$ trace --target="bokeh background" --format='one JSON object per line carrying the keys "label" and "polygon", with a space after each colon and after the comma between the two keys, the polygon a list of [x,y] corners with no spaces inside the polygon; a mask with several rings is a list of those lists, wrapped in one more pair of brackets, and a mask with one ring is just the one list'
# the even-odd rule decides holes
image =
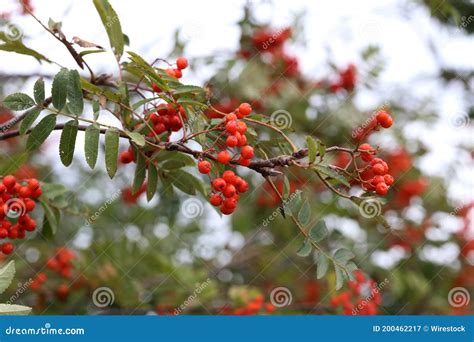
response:
{"label": "bokeh background", "polygon": [[[184,54],[191,63],[191,69],[184,74],[183,83],[211,86],[214,104],[224,109],[231,102],[249,101],[265,116],[284,109],[291,116],[290,135],[304,145],[304,136],[310,133],[330,145],[354,146],[350,131],[363,123],[375,109],[388,108],[396,121],[392,129],[373,134],[368,141],[380,147],[398,179],[382,210],[390,225],[389,231],[361,214],[356,206],[335,198],[308,175],[291,173],[291,182],[310,197],[314,214],[325,219],[331,232],[327,247],[349,246],[356,253],[356,262],[364,274],[363,284],[355,291],[350,285],[336,293],[332,274],[318,281],[313,263],[296,255],[300,242],[295,227],[277,213],[278,204],[258,176],[242,171],[253,188],[233,217],[220,217],[202,197],[191,198],[177,190],[173,196],[158,196],[148,204],[143,196],[133,196],[128,192],[134,170],[122,166],[116,179],[110,181],[103,170],[88,171],[82,151],[78,147],[72,167],[66,168],[59,162],[57,147],[60,134],[53,134],[41,150],[16,171],[46,181],[65,185],[61,224],[55,237],[47,240],[41,233],[21,242],[13,255],[18,265],[18,287],[27,289],[14,302],[33,306],[35,314],[155,313],[162,314],[199,314],[354,314],[354,305],[362,303],[368,313],[391,314],[472,314],[471,296],[474,283],[474,229],[472,223],[473,186],[472,135],[474,55],[474,5],[468,1],[394,1],[344,1],[180,1],[179,8],[150,1],[111,1],[131,44],[128,49],[139,53],[149,62],[159,57],[170,60]],[[50,18],[61,22],[64,33],[108,47],[108,38],[91,1],[32,1],[35,15],[45,23]],[[64,66],[74,68],[74,61],[63,47],[28,15],[22,15],[18,1],[3,0],[0,11],[4,14],[2,29],[17,28],[24,43]],[[59,68],[54,64],[41,64],[30,57],[0,51],[0,92],[4,95],[19,91],[30,92],[36,79],[43,75],[48,85]],[[278,34],[289,27],[292,35],[275,51],[250,52],[257,33]],[[116,73],[116,64],[110,52],[87,55],[88,62],[97,73]],[[20,138],[11,143],[1,141],[0,165],[7,165],[23,146]],[[45,266],[54,255],[64,257],[68,266],[57,272]],[[292,72],[278,71],[271,58],[295,64]],[[330,89],[351,68],[353,84]],[[275,288],[292,300],[280,306],[272,300]],[[381,299],[372,297],[365,287],[378,286]],[[341,304],[340,293],[350,294],[351,308]],[[40,286],[30,285],[43,273],[48,279]],[[2,295],[7,299],[19,290],[14,288]],[[86,220],[99,211],[98,219],[91,224]],[[104,115],[101,122],[118,124]],[[11,114],[2,111],[3,121]]]}

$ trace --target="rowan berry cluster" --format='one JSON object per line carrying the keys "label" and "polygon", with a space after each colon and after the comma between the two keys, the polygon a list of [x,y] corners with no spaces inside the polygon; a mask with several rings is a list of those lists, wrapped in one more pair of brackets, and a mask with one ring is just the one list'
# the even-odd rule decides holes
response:
{"label": "rowan berry cluster", "polygon": [[176,61],[176,68],[169,68],[164,71],[168,74],[168,75],[179,79],[180,78],[182,77],[182,70],[188,67],[188,63],[187,59],[183,57],[179,57]]}
{"label": "rowan berry cluster", "polygon": [[[216,157],[216,161],[221,164],[226,165],[233,161],[243,166],[248,166],[254,156],[254,151],[253,147],[247,144],[247,139],[245,134],[247,130],[247,124],[241,119],[252,113],[252,107],[247,103],[241,103],[238,108],[231,113],[227,114],[223,120],[223,127],[226,137],[225,144],[227,148],[240,148],[240,152],[233,155],[226,149],[221,150]],[[221,213],[228,215],[232,213],[235,209],[239,200],[241,193],[245,193],[249,187],[247,182],[230,170],[225,170],[221,176],[212,180],[212,187],[213,191],[210,195],[210,203],[215,206],[220,206]],[[198,169],[201,174],[210,174],[212,167],[210,162],[202,159],[198,164]]]}
{"label": "rowan berry cluster", "polygon": [[379,289],[373,279],[366,279],[361,271],[358,270],[354,272],[355,280],[348,282],[349,290],[345,291],[333,296],[330,300],[330,304],[334,307],[342,307],[344,315],[376,315],[378,306],[381,302],[381,297]]}
{"label": "rowan berry cluster", "polygon": [[337,80],[330,84],[329,88],[331,92],[335,93],[343,89],[347,91],[352,91],[356,85],[357,79],[357,70],[354,64],[349,64],[346,69],[340,71]]}
{"label": "rowan berry cluster", "polygon": [[234,308],[224,307],[220,309],[220,312],[227,315],[254,315],[263,312],[271,313],[276,310],[275,306],[271,303],[265,303],[263,295],[257,295],[254,299],[250,300],[246,305],[242,307]]}
{"label": "rowan berry cluster", "polygon": [[[35,230],[37,226],[36,221],[27,214],[33,211],[36,206],[35,199],[41,196],[42,192],[39,181],[33,178],[19,181],[12,175],[5,175],[0,185],[0,239],[8,239],[12,240],[25,238],[27,232],[31,232]],[[4,242],[0,247],[1,252],[8,255],[13,252],[15,246],[10,242]]]}
{"label": "rowan berry cluster", "polygon": [[[183,106],[173,103],[162,103],[156,107],[156,111],[149,113],[145,117],[147,124],[145,128],[141,122],[134,127],[138,130],[145,129],[148,137],[155,137],[163,133],[167,133],[169,140],[169,136],[172,132],[176,132],[183,128],[184,124],[187,120],[186,112]],[[182,70],[188,66],[187,58],[179,57],[176,62],[176,68],[172,68],[166,69],[166,73],[172,77],[181,78],[182,76]],[[121,163],[126,164],[133,162],[135,158],[133,151],[130,147],[128,150],[121,152],[119,158]],[[157,85],[153,83],[152,88],[154,92],[159,93],[163,91]]]}
{"label": "rowan berry cluster", "polygon": [[[365,191],[371,192],[375,191],[378,195],[383,196],[388,192],[389,188],[394,182],[394,178],[388,173],[389,169],[388,164],[383,159],[374,157],[376,151],[369,143],[364,143],[359,146],[358,150],[360,158],[364,161],[368,163],[360,173],[360,176],[362,180],[362,186]],[[376,116],[377,125],[379,125],[385,128],[389,128],[393,122],[392,118],[386,111],[379,111]]]}

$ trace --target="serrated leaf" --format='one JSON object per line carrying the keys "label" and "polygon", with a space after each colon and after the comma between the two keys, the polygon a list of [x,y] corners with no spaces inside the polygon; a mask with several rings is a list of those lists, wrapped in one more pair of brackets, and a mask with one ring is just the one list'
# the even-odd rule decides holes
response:
{"label": "serrated leaf", "polygon": [[0,294],[2,294],[10,285],[13,280],[15,273],[15,262],[12,260],[5,265],[0,269]]}
{"label": "serrated leaf", "polygon": [[27,147],[29,151],[34,150],[41,146],[51,133],[53,131],[56,124],[56,114],[50,114],[42,119],[32,130],[27,140]]}
{"label": "serrated leaf", "polygon": [[72,114],[80,115],[83,113],[84,105],[83,95],[82,90],[80,76],[77,70],[71,70],[68,74],[67,97],[69,101],[68,107]]}
{"label": "serrated leaf", "polygon": [[298,212],[301,205],[301,192],[296,192],[290,195],[288,200],[285,204],[285,208],[289,213],[291,215],[295,217]]}
{"label": "serrated leaf", "polygon": [[44,200],[40,199],[40,202],[42,206],[44,211],[44,215],[42,231],[42,235],[48,238],[52,237],[56,234],[60,218],[60,212],[56,209],[52,207]]}
{"label": "serrated leaf", "polygon": [[334,259],[340,263],[345,265],[349,260],[354,258],[355,256],[352,252],[347,249],[341,248],[342,249],[338,249],[334,254]]}
{"label": "serrated leaf", "polygon": [[58,183],[44,183],[42,186],[43,193],[42,197],[43,197],[49,200],[54,200],[55,198],[65,194],[67,191],[66,187],[62,184]]}
{"label": "serrated leaf", "polygon": [[182,170],[177,169],[171,172],[167,173],[169,179],[172,184],[182,191],[186,193],[191,195],[195,195],[197,190],[202,193],[204,193],[204,190],[201,181],[194,176]]}
{"label": "serrated leaf", "polygon": [[290,194],[291,188],[289,180],[287,176],[285,174],[284,179],[284,184],[282,194],[283,200],[287,200]]}
{"label": "serrated leaf", "polygon": [[317,271],[316,275],[317,279],[321,279],[327,272],[329,264],[329,260],[328,259],[324,253],[319,253],[316,265],[317,267]]}
{"label": "serrated leaf", "polygon": [[306,138],[306,142],[308,149],[308,153],[309,163],[311,164],[315,162],[317,153],[318,152],[317,148],[317,144],[315,140],[311,136],[307,136]]}
{"label": "serrated leaf", "polygon": [[39,78],[35,83],[34,88],[34,98],[36,102],[38,105],[42,105],[45,99],[45,86],[43,78]]}
{"label": "serrated leaf", "polygon": [[17,40],[13,40],[8,37],[6,33],[2,30],[0,33],[0,40],[4,42],[4,43],[0,45],[0,50],[11,52],[14,52],[20,54],[34,57],[38,62],[45,61],[51,64],[51,61],[43,55],[32,49],[31,49],[24,45],[21,39]]}
{"label": "serrated leaf", "polygon": [[132,194],[136,194],[142,185],[145,179],[146,173],[146,167],[145,158],[141,153],[137,153],[136,163],[136,167],[134,177],[132,188]]}
{"label": "serrated leaf", "polygon": [[0,315],[7,316],[14,316],[12,315],[21,316],[25,316],[30,314],[32,309],[32,308],[26,306],[13,304],[0,304]]}
{"label": "serrated leaf", "polygon": [[178,169],[186,166],[186,164],[184,161],[180,160],[172,160],[174,159],[164,162],[161,166],[161,168],[164,169],[169,170]]}
{"label": "serrated leaf", "polygon": [[95,100],[92,101],[93,115],[94,121],[98,119],[100,112],[100,106],[99,101]]}
{"label": "serrated leaf", "polygon": [[307,239],[305,239],[302,246],[300,248],[297,252],[297,256],[298,255],[302,257],[306,257],[310,254],[312,250],[312,246],[310,241]]}
{"label": "serrated leaf", "polygon": [[340,183],[348,187],[350,187],[350,185],[348,181],[341,175],[327,166],[323,165],[315,165],[314,168],[315,171],[322,175],[336,180]]}
{"label": "serrated leaf", "polygon": [[41,112],[41,109],[37,107],[34,107],[27,112],[24,118],[21,122],[19,129],[20,134],[25,134],[32,125],[36,119],[37,119]]}
{"label": "serrated leaf", "polygon": [[14,173],[18,168],[28,160],[29,155],[27,152],[23,152],[23,153],[13,156],[9,158],[9,162],[5,164],[1,169],[0,167],[0,174],[2,175]]}
{"label": "serrated leaf", "polygon": [[302,225],[306,225],[310,222],[311,214],[311,209],[310,205],[308,201],[305,201],[298,214],[298,219]]}
{"label": "serrated leaf", "polygon": [[14,111],[21,111],[26,110],[34,106],[35,105],[35,101],[28,95],[23,93],[13,93],[15,94],[8,95],[3,101],[3,105],[8,108]]}
{"label": "serrated leaf", "polygon": [[58,110],[63,109],[66,103],[68,88],[68,77],[69,71],[64,68],[54,77],[52,87],[52,102],[54,107]]}
{"label": "serrated leaf", "polygon": [[100,130],[96,125],[91,125],[86,128],[85,133],[85,142],[84,149],[85,153],[86,161],[90,168],[93,169],[96,163],[98,155],[99,144]]}
{"label": "serrated leaf", "polygon": [[112,48],[117,59],[119,59],[123,53],[124,47],[124,38],[119,18],[118,16],[110,4],[108,0],[92,0],[98,12],[107,33],[109,38],[110,44]]}
{"label": "serrated leaf", "polygon": [[119,136],[120,138],[119,132],[115,129],[107,129],[105,136],[105,159],[106,169],[108,174],[110,178],[113,178],[117,170],[118,155],[119,143]]}
{"label": "serrated leaf", "polygon": [[145,142],[145,137],[141,134],[137,132],[126,132],[126,133],[131,139],[135,144],[141,147],[145,146],[146,140]]}
{"label": "serrated leaf", "polygon": [[310,230],[309,232],[309,236],[313,241],[318,242],[322,241],[323,239],[327,237],[328,233],[328,230],[326,226],[324,221],[320,220],[322,221],[317,222]]}
{"label": "serrated leaf", "polygon": [[146,191],[147,195],[147,200],[150,201],[153,197],[156,191],[157,187],[158,177],[158,173],[156,167],[150,162],[148,167],[147,182],[147,187]]}
{"label": "serrated leaf", "polygon": [[357,265],[353,262],[349,261],[345,266],[346,270],[346,272],[348,276],[351,281],[355,281],[355,278],[354,271],[358,269]]}
{"label": "serrated leaf", "polygon": [[344,281],[344,274],[345,272],[336,264],[334,264],[335,270],[336,282],[335,289],[338,290],[343,287]]}
{"label": "serrated leaf", "polygon": [[318,139],[317,144],[319,155],[321,160],[323,160],[324,157],[326,152],[326,147],[324,143],[323,143],[319,140]]}
{"label": "serrated leaf", "polygon": [[183,85],[176,87],[176,88],[173,93],[175,96],[178,95],[189,94],[193,93],[195,94],[200,93],[204,93],[204,89],[200,87],[191,85]]}
{"label": "serrated leaf", "polygon": [[72,162],[74,153],[76,140],[78,129],[78,120],[70,120],[65,124],[61,134],[59,149],[60,157],[61,161],[65,166],[69,166]]}

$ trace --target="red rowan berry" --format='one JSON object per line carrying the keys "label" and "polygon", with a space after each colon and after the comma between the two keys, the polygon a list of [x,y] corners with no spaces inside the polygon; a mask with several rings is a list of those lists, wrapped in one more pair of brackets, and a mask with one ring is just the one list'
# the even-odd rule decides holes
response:
{"label": "red rowan berry", "polygon": [[41,196],[42,194],[42,189],[40,188],[36,188],[38,189],[34,190],[31,196],[33,198],[37,198]]}
{"label": "red rowan berry", "polygon": [[238,139],[237,137],[233,135],[229,135],[226,140],[226,145],[231,148],[236,147],[238,144]]}
{"label": "red rowan berry", "polygon": [[34,201],[28,198],[27,198],[24,200],[26,211],[29,212],[33,211],[35,209],[36,205]]}
{"label": "red rowan berry", "polygon": [[27,186],[23,186],[19,189],[18,193],[19,197],[24,197],[22,198],[29,197],[31,195],[31,191]]}
{"label": "red rowan berry", "polygon": [[387,174],[385,175],[384,176],[384,182],[389,186],[393,184],[394,183],[394,179],[391,175]]}
{"label": "red rowan berry", "polygon": [[388,186],[383,182],[379,183],[378,183],[375,188],[377,194],[382,196],[386,194],[388,191]]}
{"label": "red rowan berry", "polygon": [[1,244],[1,249],[2,253],[6,254],[7,255],[11,254],[14,248],[13,244],[9,242],[8,242]]}
{"label": "red rowan berry", "polygon": [[372,184],[376,185],[377,184],[381,182],[384,182],[384,177],[380,175],[376,175],[372,180]]}
{"label": "red rowan berry", "polygon": [[238,121],[237,124],[237,131],[242,134],[246,134],[245,133],[247,129],[247,126],[245,122],[241,121]]}
{"label": "red rowan berry", "polygon": [[223,201],[223,205],[227,208],[233,210],[237,207],[237,204],[238,200],[236,198],[232,197],[231,198],[227,198]]}
{"label": "red rowan berry", "polygon": [[252,146],[247,145],[243,147],[242,148],[240,153],[243,159],[249,159],[253,158],[254,154],[254,150]]}
{"label": "red rowan berry", "polygon": [[385,170],[384,166],[380,163],[378,163],[372,166],[372,168],[373,172],[377,175],[383,175],[385,174]]}
{"label": "red rowan berry", "polygon": [[373,159],[373,157],[372,153],[375,151],[370,144],[365,143],[360,145],[358,150],[362,153],[360,153],[361,158],[365,161],[369,161]]}
{"label": "red rowan berry", "polygon": [[237,116],[235,114],[231,113],[230,113],[226,115],[226,120],[227,122],[231,121],[235,121],[237,118]]}
{"label": "red rowan berry", "polygon": [[6,190],[6,186],[2,183],[0,183],[0,194],[4,193]]}
{"label": "red rowan berry", "polygon": [[244,166],[249,166],[251,162],[251,160],[250,159],[246,159],[242,157],[240,157],[239,162],[238,160],[239,165]]}
{"label": "red rowan berry", "polygon": [[217,156],[217,161],[222,164],[228,164],[232,158],[232,157],[228,151],[224,150],[224,151],[219,152]]}
{"label": "red rowan berry", "polygon": [[236,184],[237,191],[241,193],[246,193],[244,192],[248,191],[249,186],[247,182],[245,180],[241,179],[241,181]]}
{"label": "red rowan berry", "polygon": [[385,128],[389,128],[393,124],[393,120],[391,116],[385,111],[379,111],[377,114],[376,118],[378,123],[383,127]]}
{"label": "red rowan berry", "polygon": [[166,126],[162,123],[158,123],[153,127],[153,132],[154,130],[155,134],[159,134],[158,135],[166,131]]}
{"label": "red rowan berry", "polygon": [[215,178],[212,183],[212,187],[217,191],[223,191],[227,184],[225,180],[221,178]]}
{"label": "red rowan berry", "polygon": [[0,239],[3,239],[7,237],[8,235],[8,230],[4,228],[0,228]]}
{"label": "red rowan berry", "polygon": [[178,78],[178,79],[182,77],[182,71],[179,69],[174,69],[174,73],[176,78]]}
{"label": "red rowan berry", "polygon": [[223,204],[224,205],[221,205],[220,209],[221,213],[225,215],[229,215],[233,213],[234,209],[230,209]]}
{"label": "red rowan berry", "polygon": [[171,68],[169,68],[165,70],[166,74],[167,74],[172,77],[176,77],[175,70]]}
{"label": "red rowan berry", "polygon": [[222,203],[222,199],[220,195],[219,194],[215,194],[210,197],[210,203],[214,206],[220,206]]}
{"label": "red rowan berry", "polygon": [[154,92],[158,93],[162,92],[161,87],[160,89],[156,83],[152,83],[152,88]]}
{"label": "red rowan berry", "polygon": [[177,68],[181,70],[187,68],[188,64],[188,60],[184,57],[179,57],[176,61]]}
{"label": "red rowan berry", "polygon": [[200,161],[198,164],[198,169],[200,173],[205,174],[209,174],[211,170],[211,166],[210,162],[206,161]]}
{"label": "red rowan berry", "polygon": [[230,134],[235,134],[237,131],[237,121],[233,120],[228,122],[227,121],[225,128],[226,132]]}
{"label": "red rowan berry", "polygon": [[234,172],[230,170],[227,170],[223,172],[222,177],[226,182],[228,184],[235,184],[237,177]]}
{"label": "red rowan berry", "polygon": [[16,179],[15,177],[11,175],[8,175],[3,178],[3,183],[7,189],[12,189],[16,184]]}
{"label": "red rowan berry", "polygon": [[132,162],[134,158],[133,152],[131,150],[128,150],[121,152],[120,157],[120,162],[124,164],[127,164]]}
{"label": "red rowan berry", "polygon": [[246,145],[247,144],[247,140],[246,136],[242,134],[243,135],[238,136],[238,146],[241,147]]}
{"label": "red rowan berry", "polygon": [[241,103],[243,104],[240,104],[238,109],[240,114],[244,115],[242,116],[246,116],[248,115],[252,112],[252,108],[250,104],[246,103]]}
{"label": "red rowan berry", "polygon": [[226,198],[230,198],[234,196],[236,193],[236,189],[234,185],[230,184],[226,186],[222,192],[223,194]]}

